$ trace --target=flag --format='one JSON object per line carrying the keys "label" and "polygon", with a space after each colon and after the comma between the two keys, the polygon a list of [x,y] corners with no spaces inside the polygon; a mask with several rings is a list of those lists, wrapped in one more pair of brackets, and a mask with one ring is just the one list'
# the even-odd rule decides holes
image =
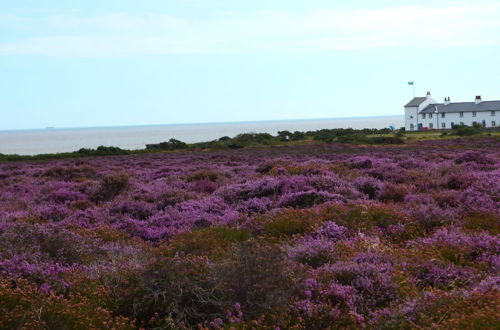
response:
{"label": "flag", "polygon": [[408,82],[408,85],[413,86],[414,85],[414,81],[410,81],[412,82]]}

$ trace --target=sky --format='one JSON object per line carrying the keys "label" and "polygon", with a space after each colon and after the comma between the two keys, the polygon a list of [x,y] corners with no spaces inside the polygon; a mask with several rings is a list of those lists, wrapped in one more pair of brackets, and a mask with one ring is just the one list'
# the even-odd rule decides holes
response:
{"label": "sky", "polygon": [[500,1],[384,0],[333,1],[329,0],[140,0],[88,0],[84,1],[58,0],[0,1],[0,130],[58,127],[84,127],[243,121],[396,115],[403,115],[403,107],[414,95],[407,81],[415,81],[417,96],[430,91],[438,102],[449,96],[454,101],[473,101],[478,94],[485,100],[500,100]]}

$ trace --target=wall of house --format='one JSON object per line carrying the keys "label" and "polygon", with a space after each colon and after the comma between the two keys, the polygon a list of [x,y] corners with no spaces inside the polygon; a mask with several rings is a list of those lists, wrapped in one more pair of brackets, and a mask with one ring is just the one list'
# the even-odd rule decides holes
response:
{"label": "wall of house", "polygon": [[[418,111],[418,107],[405,107],[405,129],[406,131],[417,130],[417,121]],[[413,125],[413,130],[412,127],[412,123]]]}
{"label": "wall of house", "polygon": [[409,131],[414,130],[418,130],[418,124],[421,123],[420,118],[419,116],[418,118],[418,112],[426,108],[429,104],[434,103],[436,103],[432,98],[429,93],[426,100],[417,107],[405,107],[405,130]]}
{"label": "wall of house", "polygon": [[[476,116],[474,117],[472,112],[464,112],[462,117],[460,117],[460,113],[445,113],[445,117],[443,118],[440,113],[436,114],[437,113],[432,114],[432,118],[429,118],[429,114],[426,114],[425,119],[423,118],[422,114],[419,114],[419,122],[423,124],[423,128],[432,129],[451,129],[452,122],[455,125],[459,125],[462,123],[468,126],[472,126],[474,122],[481,124],[485,123],[485,127],[489,128],[492,127],[500,127],[500,111],[496,111],[494,116],[492,116],[490,111],[486,112],[476,112]],[[445,125],[443,128],[443,122]]]}

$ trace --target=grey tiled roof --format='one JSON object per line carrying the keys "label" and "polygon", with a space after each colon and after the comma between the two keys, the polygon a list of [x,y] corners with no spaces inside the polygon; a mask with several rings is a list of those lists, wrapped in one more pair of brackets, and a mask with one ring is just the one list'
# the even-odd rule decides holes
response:
{"label": "grey tiled roof", "polygon": [[405,107],[417,107],[424,102],[427,98],[425,97],[416,97],[408,103]]}
{"label": "grey tiled roof", "polygon": [[484,101],[476,105],[475,102],[469,102],[451,103],[447,105],[441,104],[430,104],[418,113],[435,113],[437,108],[437,112],[442,113],[469,112],[500,111],[500,101]]}

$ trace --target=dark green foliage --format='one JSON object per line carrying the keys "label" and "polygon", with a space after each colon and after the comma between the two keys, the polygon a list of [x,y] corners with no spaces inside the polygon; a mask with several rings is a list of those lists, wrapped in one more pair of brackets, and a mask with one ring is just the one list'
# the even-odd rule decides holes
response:
{"label": "dark green foliage", "polygon": [[290,139],[291,141],[295,141],[304,140],[306,137],[306,133],[298,131],[296,131],[291,134]]}
{"label": "dark green foliage", "polygon": [[462,136],[467,136],[476,135],[481,133],[480,129],[477,127],[471,127],[463,125],[459,125],[454,127],[452,133],[453,135]]}
{"label": "dark green foliage", "polygon": [[286,130],[284,131],[278,131],[278,136],[280,140],[281,141],[286,142],[290,141],[290,140],[292,133],[290,131]]}
{"label": "dark green foliage", "polygon": [[270,144],[273,140],[274,139],[272,135],[267,133],[245,133],[237,135],[233,140],[235,142],[240,143],[244,145],[255,144]]}
{"label": "dark green foliage", "polygon": [[172,138],[167,142],[162,142],[158,144],[150,144],[146,145],[146,149],[150,149],[169,150],[185,149],[189,146],[187,144],[181,141]]}
{"label": "dark green foliage", "polygon": [[117,147],[109,146],[110,147],[103,146],[99,146],[96,150],[90,149],[82,148],[77,151],[78,155],[79,154],[90,156],[100,156],[119,155],[125,155],[131,153],[127,150],[124,150]]}

